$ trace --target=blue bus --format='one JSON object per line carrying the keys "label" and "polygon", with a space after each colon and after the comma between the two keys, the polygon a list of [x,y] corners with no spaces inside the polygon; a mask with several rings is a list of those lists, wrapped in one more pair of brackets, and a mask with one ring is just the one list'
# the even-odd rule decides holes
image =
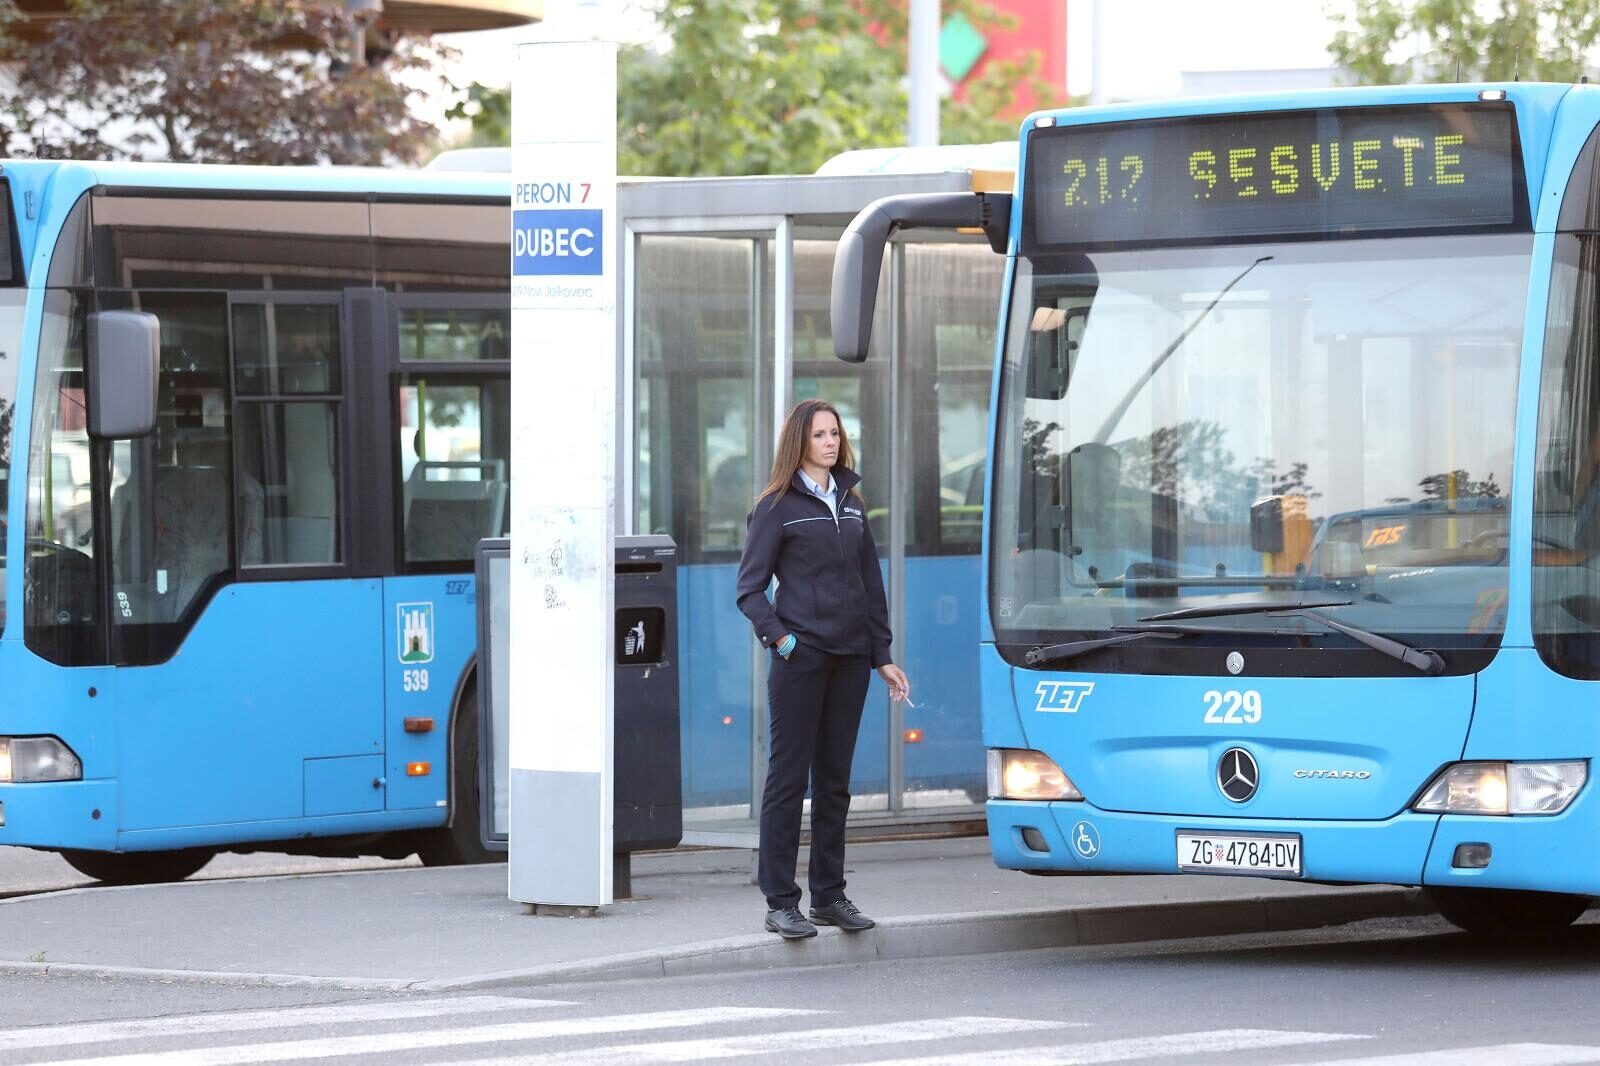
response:
{"label": "blue bus", "polygon": [[81,872],[112,882],[185,877],[222,848],[407,856],[444,863],[487,859],[478,831],[473,551],[480,538],[505,534],[510,473],[508,183],[505,177],[366,171],[4,161],[0,175],[0,529],[4,529],[0,656],[0,842],[58,850]]}
{"label": "blue bus", "polygon": [[1424,886],[1443,915],[1465,929],[1493,932],[1561,928],[1600,893],[1600,806],[1586,786],[1600,734],[1600,192],[1600,88],[1511,84],[1332,90],[1065,110],[1027,119],[1013,194],[891,197],[858,215],[836,257],[833,328],[838,355],[864,358],[884,237],[899,227],[980,227],[1007,258],[992,395],[980,670],[991,848],[999,866],[1042,874],[1179,873]]}
{"label": "blue bus", "polygon": [[[87,875],[120,883],[182,878],[222,849],[482,862],[476,709],[473,550],[479,538],[507,533],[510,491],[509,174],[0,161],[0,679],[0,844],[56,850]],[[879,476],[869,498],[914,671],[932,686],[909,717],[880,695],[869,712],[854,784],[866,819],[979,819],[985,768],[978,721],[977,615],[987,403],[999,262],[972,236],[907,246],[894,254],[902,305],[888,364],[848,368],[828,354],[828,268],[842,223],[884,190],[973,188],[970,173],[624,183],[617,237],[631,241],[632,289],[620,293],[634,409],[624,423],[633,489],[618,505],[631,530],[671,534],[678,547],[684,804],[700,827],[740,819],[760,792],[759,651],[730,593],[746,511],[760,485],[780,395],[823,395],[840,407]],[[752,233],[752,216],[792,224]]]}

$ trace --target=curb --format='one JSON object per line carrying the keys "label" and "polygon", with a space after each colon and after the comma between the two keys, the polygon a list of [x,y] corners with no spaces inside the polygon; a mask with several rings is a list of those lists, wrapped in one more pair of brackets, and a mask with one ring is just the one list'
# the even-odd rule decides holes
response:
{"label": "curb", "polygon": [[855,935],[824,928],[815,939],[785,942],[764,933],[674,947],[453,979],[414,982],[411,991],[444,992],[610,980],[732,973],[781,967],[814,966],[997,953],[1322,928],[1375,918],[1411,916],[1434,913],[1422,892],[1415,888],[1383,887],[1308,897],[1259,896],[1234,899],[1127,905],[1095,905],[1063,909],[905,917],[881,920],[875,928]]}
{"label": "curb", "polygon": [[914,916],[880,920],[875,928],[855,935],[824,927],[814,939],[785,942],[763,933],[563,963],[443,980],[318,976],[0,960],[0,973],[77,976],[234,986],[435,993],[629,979],[734,973],[775,969],[1012,952],[1322,928],[1375,918],[1415,916],[1434,912],[1417,888],[1379,887],[1301,897],[1269,896],[1127,905],[1107,904],[1058,909]]}
{"label": "curb", "polygon": [[420,985],[417,980],[355,977],[347,978],[300,975],[117,966],[64,963],[46,963],[0,960],[0,975],[70,976],[121,979],[134,978],[163,983],[179,983],[247,987],[266,987],[393,992],[411,991]]}

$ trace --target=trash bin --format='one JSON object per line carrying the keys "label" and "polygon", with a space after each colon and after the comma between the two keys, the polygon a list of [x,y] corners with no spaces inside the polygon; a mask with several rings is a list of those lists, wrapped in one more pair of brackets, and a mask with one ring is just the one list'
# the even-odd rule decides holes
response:
{"label": "trash bin", "polygon": [[615,898],[631,896],[629,852],[675,847],[682,837],[682,811],[676,583],[677,548],[670,537],[658,535],[618,536],[615,543],[615,634],[613,762],[614,815],[613,834]]}

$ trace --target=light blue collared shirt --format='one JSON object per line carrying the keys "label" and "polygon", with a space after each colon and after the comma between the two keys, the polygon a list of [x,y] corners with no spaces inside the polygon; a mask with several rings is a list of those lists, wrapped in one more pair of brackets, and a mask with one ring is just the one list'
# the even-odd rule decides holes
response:
{"label": "light blue collared shirt", "polygon": [[830,472],[826,489],[821,486],[808,476],[802,467],[798,472],[803,483],[811,493],[821,499],[827,504],[834,519],[837,523],[839,516],[837,493],[837,485]]}

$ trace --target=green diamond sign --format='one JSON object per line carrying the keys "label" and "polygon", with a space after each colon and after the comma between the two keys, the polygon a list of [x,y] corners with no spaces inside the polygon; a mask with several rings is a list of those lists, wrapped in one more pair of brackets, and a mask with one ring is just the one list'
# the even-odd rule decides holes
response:
{"label": "green diamond sign", "polygon": [[957,13],[945,22],[939,37],[939,54],[941,67],[952,82],[961,82],[971,71],[988,47],[988,41],[977,28],[964,15]]}

